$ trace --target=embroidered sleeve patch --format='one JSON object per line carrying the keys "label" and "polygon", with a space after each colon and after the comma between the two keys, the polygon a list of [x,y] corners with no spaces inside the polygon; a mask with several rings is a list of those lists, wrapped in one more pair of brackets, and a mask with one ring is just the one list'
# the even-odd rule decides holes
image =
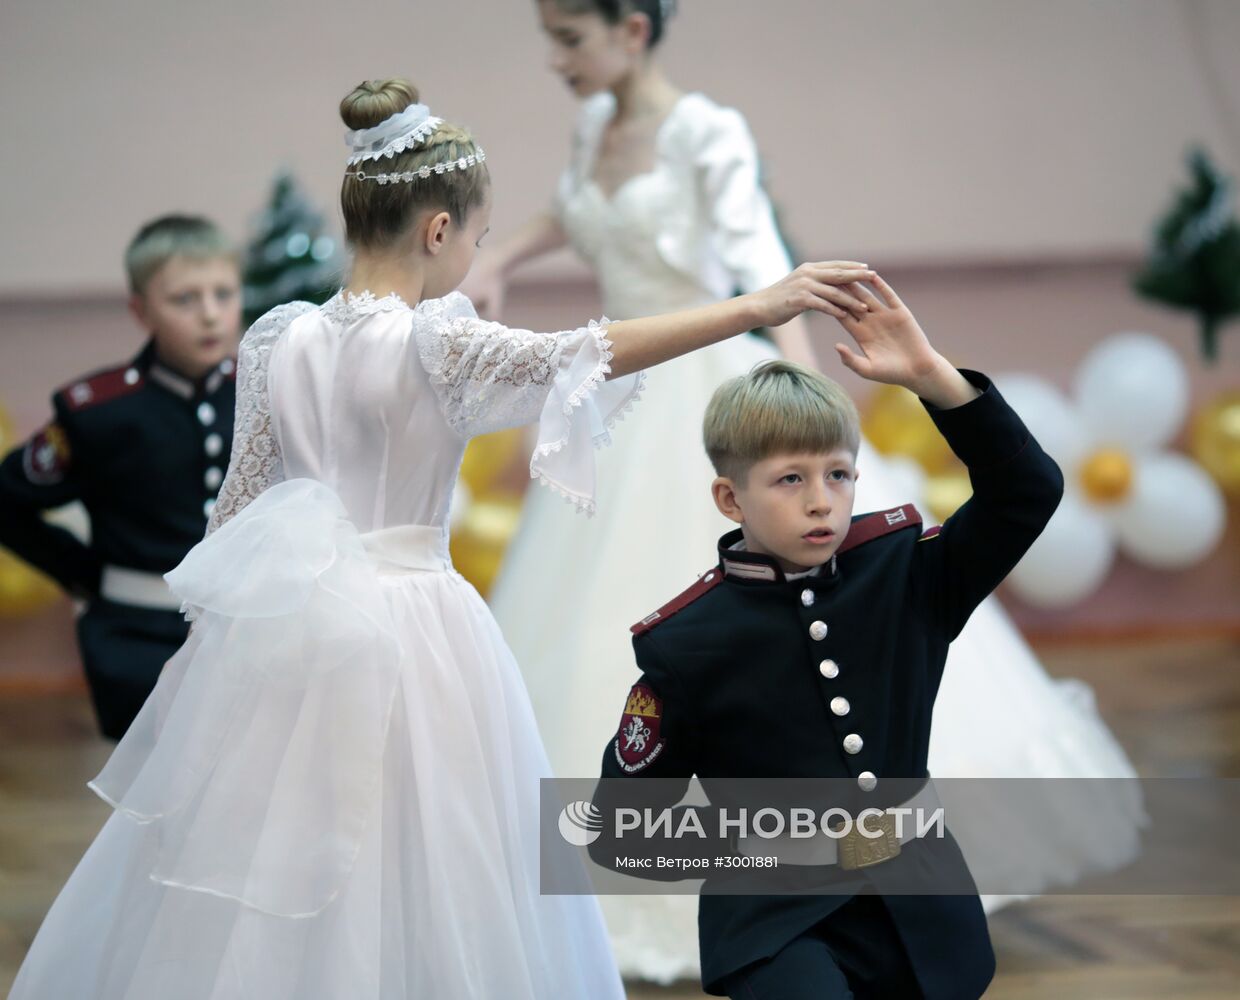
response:
{"label": "embroidered sleeve patch", "polygon": [[660,737],[660,725],[663,712],[662,702],[648,685],[638,682],[630,691],[614,744],[614,752],[619,765],[626,773],[634,773],[648,767],[662,753],[665,743]]}
{"label": "embroidered sleeve patch", "polygon": [[69,467],[70,450],[67,438],[60,426],[54,422],[49,424],[26,444],[23,454],[23,469],[29,482],[35,485],[55,485],[63,481]]}

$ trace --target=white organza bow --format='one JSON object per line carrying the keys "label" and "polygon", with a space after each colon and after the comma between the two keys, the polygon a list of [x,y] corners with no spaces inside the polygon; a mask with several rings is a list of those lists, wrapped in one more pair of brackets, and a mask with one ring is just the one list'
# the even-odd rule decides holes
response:
{"label": "white organza bow", "polygon": [[395,156],[417,146],[433,133],[444,120],[430,114],[430,108],[424,104],[413,104],[371,128],[345,132],[345,141],[351,151],[347,164],[352,165],[360,162]]}

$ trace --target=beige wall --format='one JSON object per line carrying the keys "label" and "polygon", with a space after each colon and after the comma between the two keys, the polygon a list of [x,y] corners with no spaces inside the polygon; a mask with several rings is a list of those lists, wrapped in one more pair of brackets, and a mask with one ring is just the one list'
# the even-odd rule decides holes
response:
{"label": "beige wall", "polygon": [[[1042,256],[1136,249],[1179,176],[1182,150],[1190,140],[1205,140],[1232,171],[1240,164],[1240,6],[1232,0],[911,0],[851,4],[832,0],[684,0],[663,57],[676,81],[742,108],[757,134],[791,235],[808,254],[906,260]],[[209,212],[240,234],[279,164],[290,164],[331,214],[343,158],[335,101],[363,76],[408,73],[436,109],[475,128],[489,151],[497,184],[496,229],[502,231],[545,202],[565,151],[574,102],[548,71],[531,0],[284,0],[131,0],[86,4],[64,0],[7,0],[0,35],[0,167],[0,295],[114,290],[120,286],[119,248],[142,219],[174,207]],[[561,272],[572,264],[563,256],[544,270]]]}

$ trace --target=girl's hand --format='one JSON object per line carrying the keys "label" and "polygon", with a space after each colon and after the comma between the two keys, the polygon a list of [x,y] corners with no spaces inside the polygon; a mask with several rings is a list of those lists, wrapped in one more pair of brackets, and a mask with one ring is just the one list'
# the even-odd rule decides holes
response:
{"label": "girl's hand", "polygon": [[501,270],[491,265],[484,259],[478,259],[458,289],[471,301],[481,319],[496,321],[500,319],[504,305],[507,282]]}
{"label": "girl's hand", "polygon": [[848,286],[854,296],[869,307],[865,313],[850,312],[839,318],[840,323],[856,343],[860,353],[843,343],[836,343],[835,348],[845,366],[862,377],[872,381],[900,385],[915,391],[940,377],[946,369],[955,375],[955,369],[933,348],[913,315],[881,276],[874,274],[871,282],[882,298],[861,282]]}
{"label": "girl's hand", "polygon": [[851,261],[804,263],[780,281],[752,295],[757,314],[759,326],[776,327],[809,310],[822,312],[841,320],[848,316],[864,316],[870,307],[852,291],[858,282],[876,277],[876,273],[860,263]]}

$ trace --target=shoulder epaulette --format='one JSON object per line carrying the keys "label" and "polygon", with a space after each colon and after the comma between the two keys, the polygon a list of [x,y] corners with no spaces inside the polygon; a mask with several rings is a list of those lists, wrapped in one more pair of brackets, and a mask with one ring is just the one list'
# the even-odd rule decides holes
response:
{"label": "shoulder epaulette", "polygon": [[631,627],[631,632],[635,635],[640,635],[673,616],[717,586],[723,581],[723,573],[716,567],[701,575],[696,582],[672,600]]}
{"label": "shoulder epaulette", "polygon": [[76,412],[133,393],[143,386],[145,379],[141,371],[131,364],[90,374],[63,387],[56,393],[64,398],[71,412]]}
{"label": "shoulder epaulette", "polygon": [[848,534],[837,551],[838,554],[893,532],[911,527],[919,527],[922,523],[921,517],[914,504],[905,504],[898,507],[861,516],[851,524]]}

